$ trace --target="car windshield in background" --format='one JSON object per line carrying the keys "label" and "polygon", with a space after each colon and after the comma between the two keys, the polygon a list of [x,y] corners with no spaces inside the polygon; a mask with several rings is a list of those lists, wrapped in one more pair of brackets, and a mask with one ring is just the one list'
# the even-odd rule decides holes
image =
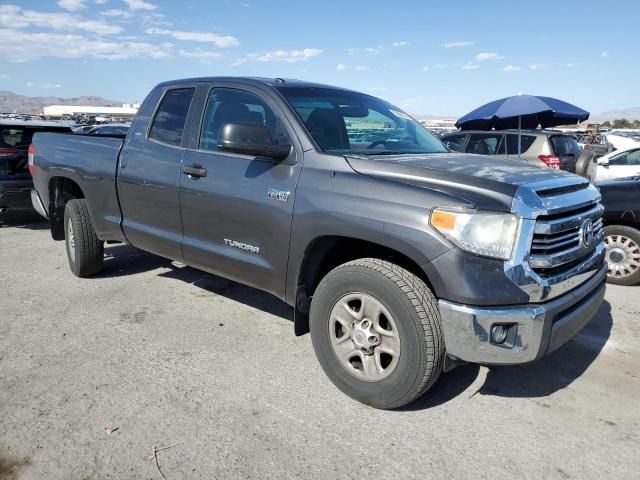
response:
{"label": "car windshield in background", "polygon": [[577,156],[581,153],[581,149],[577,141],[573,136],[561,135],[556,135],[549,138],[551,142],[556,155],[562,156],[567,155],[572,155]]}
{"label": "car windshield in background", "polygon": [[326,88],[298,87],[277,87],[303,122],[319,148],[329,154],[356,154],[375,155],[417,153],[444,153],[448,151],[444,145],[407,114],[390,104],[377,98],[355,92]]}

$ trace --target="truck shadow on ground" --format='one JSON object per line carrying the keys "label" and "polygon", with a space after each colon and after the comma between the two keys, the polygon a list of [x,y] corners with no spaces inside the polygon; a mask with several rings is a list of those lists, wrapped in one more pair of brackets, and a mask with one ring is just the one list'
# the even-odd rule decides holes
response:
{"label": "truck shadow on ground", "polygon": [[172,267],[172,262],[168,259],[139,250],[129,245],[123,244],[105,245],[104,268],[95,278],[113,278],[123,276],[127,276],[154,270],[158,268],[168,268]]}
{"label": "truck shadow on ground", "polygon": [[[538,361],[524,365],[489,367],[486,377],[480,388],[468,392],[469,399],[479,395],[492,395],[506,397],[535,398],[544,397],[565,388],[582,375],[598,356],[609,338],[613,322],[610,304],[605,300],[594,317],[578,335],[556,351]],[[136,249],[127,245],[116,245],[105,248],[105,269],[98,277],[114,277],[150,271],[159,268],[167,269],[158,276],[184,281],[212,294],[219,295],[293,322],[293,309],[272,295],[250,287],[186,266],[179,266],[166,259]],[[478,377],[482,367],[470,364],[461,366],[448,373],[443,374],[427,394],[400,410],[411,411],[432,408],[445,403],[465,393]]]}
{"label": "truck shadow on ground", "polygon": [[276,316],[293,321],[293,309],[286,304],[270,294],[215,275],[204,272],[188,266],[177,265],[171,260],[148,253],[131,246],[122,244],[106,246],[105,251],[104,270],[95,278],[107,278],[125,276],[154,270],[160,268],[167,269],[158,276],[179,280],[193,285],[212,294],[219,295]]}
{"label": "truck shadow on ground", "polygon": [[9,212],[4,214],[0,214],[0,228],[7,227],[13,227],[22,228],[30,230],[44,230],[49,229],[49,222],[34,211],[32,212]]}

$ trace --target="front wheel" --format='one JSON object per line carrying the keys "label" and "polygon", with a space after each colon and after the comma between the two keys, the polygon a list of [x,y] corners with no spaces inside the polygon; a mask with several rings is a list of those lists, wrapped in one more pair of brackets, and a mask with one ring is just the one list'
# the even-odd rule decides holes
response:
{"label": "front wheel", "polygon": [[605,226],[605,234],[606,256],[608,264],[607,282],[619,285],[634,285],[640,282],[640,230],[631,227],[619,225]]}
{"label": "front wheel", "polygon": [[398,408],[413,401],[429,389],[441,373],[445,353],[437,301],[425,283],[418,277],[391,262],[370,258],[365,258],[346,263],[329,272],[320,283],[313,296],[310,315],[310,328],[314,349],[321,365],[330,380],[342,391],[360,402],[382,409]]}
{"label": "front wheel", "polygon": [[78,277],[87,277],[96,274],[102,269],[104,256],[104,244],[96,235],[85,199],[72,199],[66,203],[64,216],[65,242],[68,260],[71,271]]}

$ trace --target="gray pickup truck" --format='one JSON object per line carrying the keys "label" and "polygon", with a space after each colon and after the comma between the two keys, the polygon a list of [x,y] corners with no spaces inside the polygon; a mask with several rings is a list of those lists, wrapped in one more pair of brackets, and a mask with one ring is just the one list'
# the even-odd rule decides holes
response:
{"label": "gray pickup truck", "polygon": [[357,400],[379,408],[397,408],[425,393],[441,374],[460,363],[516,364],[534,361],[570,340],[592,317],[603,300],[606,267],[599,191],[585,179],[565,172],[449,151],[406,113],[381,99],[353,91],[295,80],[243,78],[198,78],[161,83],[146,97],[125,138],[36,134],[29,159],[34,178],[33,204],[49,220],[53,240],[65,240],[70,270],[82,278],[99,273],[103,264],[103,242],[122,242],[268,292],[294,307],[294,331],[299,335],[310,331],[313,346],[324,371],[339,389]]}

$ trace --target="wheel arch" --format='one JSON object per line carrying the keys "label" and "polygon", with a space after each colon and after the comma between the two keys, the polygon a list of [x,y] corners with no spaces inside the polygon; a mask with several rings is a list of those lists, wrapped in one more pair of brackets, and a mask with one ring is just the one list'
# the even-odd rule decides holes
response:
{"label": "wheel arch", "polygon": [[64,212],[66,204],[69,200],[79,198],[85,198],[85,194],[79,184],[75,181],[67,177],[59,176],[54,176],[49,181],[49,196],[48,207],[51,233],[53,240],[64,240],[65,236],[64,229]]}
{"label": "wheel arch", "polygon": [[294,328],[296,336],[302,335],[309,332],[309,311],[311,300],[316,289],[322,278],[334,268],[347,262],[361,258],[378,258],[395,263],[420,278],[433,290],[431,283],[425,272],[416,261],[407,255],[397,250],[381,244],[357,238],[334,235],[326,235],[314,239],[307,245],[298,272],[296,283],[294,314]]}

